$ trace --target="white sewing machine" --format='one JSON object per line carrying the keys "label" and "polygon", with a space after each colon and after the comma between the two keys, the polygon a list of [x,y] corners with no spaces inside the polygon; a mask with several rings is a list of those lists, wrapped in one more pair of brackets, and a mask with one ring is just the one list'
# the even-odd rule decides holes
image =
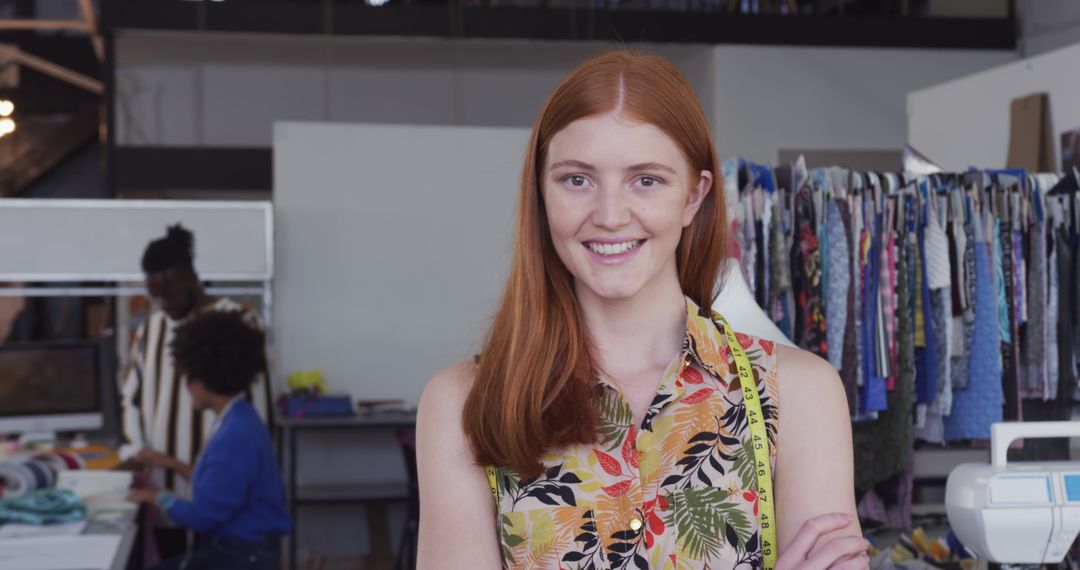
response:
{"label": "white sewing machine", "polygon": [[948,476],[945,500],[949,523],[959,540],[980,557],[996,563],[1014,565],[1053,563],[1062,561],[1080,531],[1080,462],[1037,462],[1007,463],[1007,452],[1011,443],[1018,438],[1080,437],[1080,422],[1011,422],[993,424],[991,435],[991,464],[968,463],[957,466]]}

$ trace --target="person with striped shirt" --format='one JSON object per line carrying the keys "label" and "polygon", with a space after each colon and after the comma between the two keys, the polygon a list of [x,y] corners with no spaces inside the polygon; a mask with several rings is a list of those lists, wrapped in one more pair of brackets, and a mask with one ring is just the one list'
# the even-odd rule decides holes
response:
{"label": "person with striped shirt", "polygon": [[[208,311],[240,311],[250,325],[262,329],[258,316],[231,299],[210,297],[204,290],[194,267],[194,235],[178,224],[168,228],[166,236],[151,242],[143,253],[142,264],[149,295],[159,307],[137,331],[131,353],[131,359],[121,387],[123,439],[120,456],[146,468],[163,467],[173,460],[187,466],[194,464],[202,449],[215,419],[213,411],[197,409],[184,386],[186,379],[175,365],[170,346],[177,328],[196,314]],[[264,365],[256,380],[244,393],[268,427],[271,420],[271,397],[267,369]],[[162,555],[174,555],[187,547],[187,532],[166,522],[155,532]],[[157,486],[183,499],[192,497],[188,481],[178,476],[176,469],[151,469],[150,473]]]}

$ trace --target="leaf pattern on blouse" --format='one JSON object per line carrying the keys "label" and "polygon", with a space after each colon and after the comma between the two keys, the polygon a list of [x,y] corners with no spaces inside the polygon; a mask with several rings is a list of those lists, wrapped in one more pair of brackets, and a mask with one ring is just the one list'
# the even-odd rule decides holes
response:
{"label": "leaf pattern on blouse", "polygon": [[[634,425],[631,408],[618,389],[603,377],[598,378],[600,432],[596,443],[552,450],[542,458],[546,471],[539,478],[523,480],[510,468],[496,467],[497,527],[505,569],[691,569],[760,568],[762,561],[757,491],[747,418],[737,371],[717,315],[702,309],[687,298],[687,328],[681,355],[670,364],[640,425]],[[736,335],[752,365],[775,463],[776,424],[778,419],[775,347],[770,341],[740,334]]]}

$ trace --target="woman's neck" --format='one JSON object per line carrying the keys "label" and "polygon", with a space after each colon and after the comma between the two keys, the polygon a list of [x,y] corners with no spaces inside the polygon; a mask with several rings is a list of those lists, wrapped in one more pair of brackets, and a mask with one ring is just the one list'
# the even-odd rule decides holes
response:
{"label": "woman's neck", "polygon": [[228,396],[215,394],[210,397],[208,404],[210,408],[215,413],[215,417],[220,415],[234,398],[233,396]]}
{"label": "woman's neck", "polygon": [[685,335],[686,319],[686,301],[675,273],[670,276],[644,288],[632,297],[621,299],[605,299],[579,285],[577,293],[585,325],[594,349],[594,357],[599,368],[609,374],[632,373],[658,366],[666,366],[680,349]]}

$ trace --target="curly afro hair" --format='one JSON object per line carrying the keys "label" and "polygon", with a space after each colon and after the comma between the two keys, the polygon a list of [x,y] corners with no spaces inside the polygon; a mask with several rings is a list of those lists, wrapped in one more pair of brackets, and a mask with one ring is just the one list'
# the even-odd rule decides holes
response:
{"label": "curly afro hair", "polygon": [[177,328],[171,347],[177,368],[189,378],[198,380],[211,392],[226,396],[234,396],[243,392],[255,381],[256,375],[265,368],[265,333],[248,323],[240,311],[208,311],[197,315]]}

